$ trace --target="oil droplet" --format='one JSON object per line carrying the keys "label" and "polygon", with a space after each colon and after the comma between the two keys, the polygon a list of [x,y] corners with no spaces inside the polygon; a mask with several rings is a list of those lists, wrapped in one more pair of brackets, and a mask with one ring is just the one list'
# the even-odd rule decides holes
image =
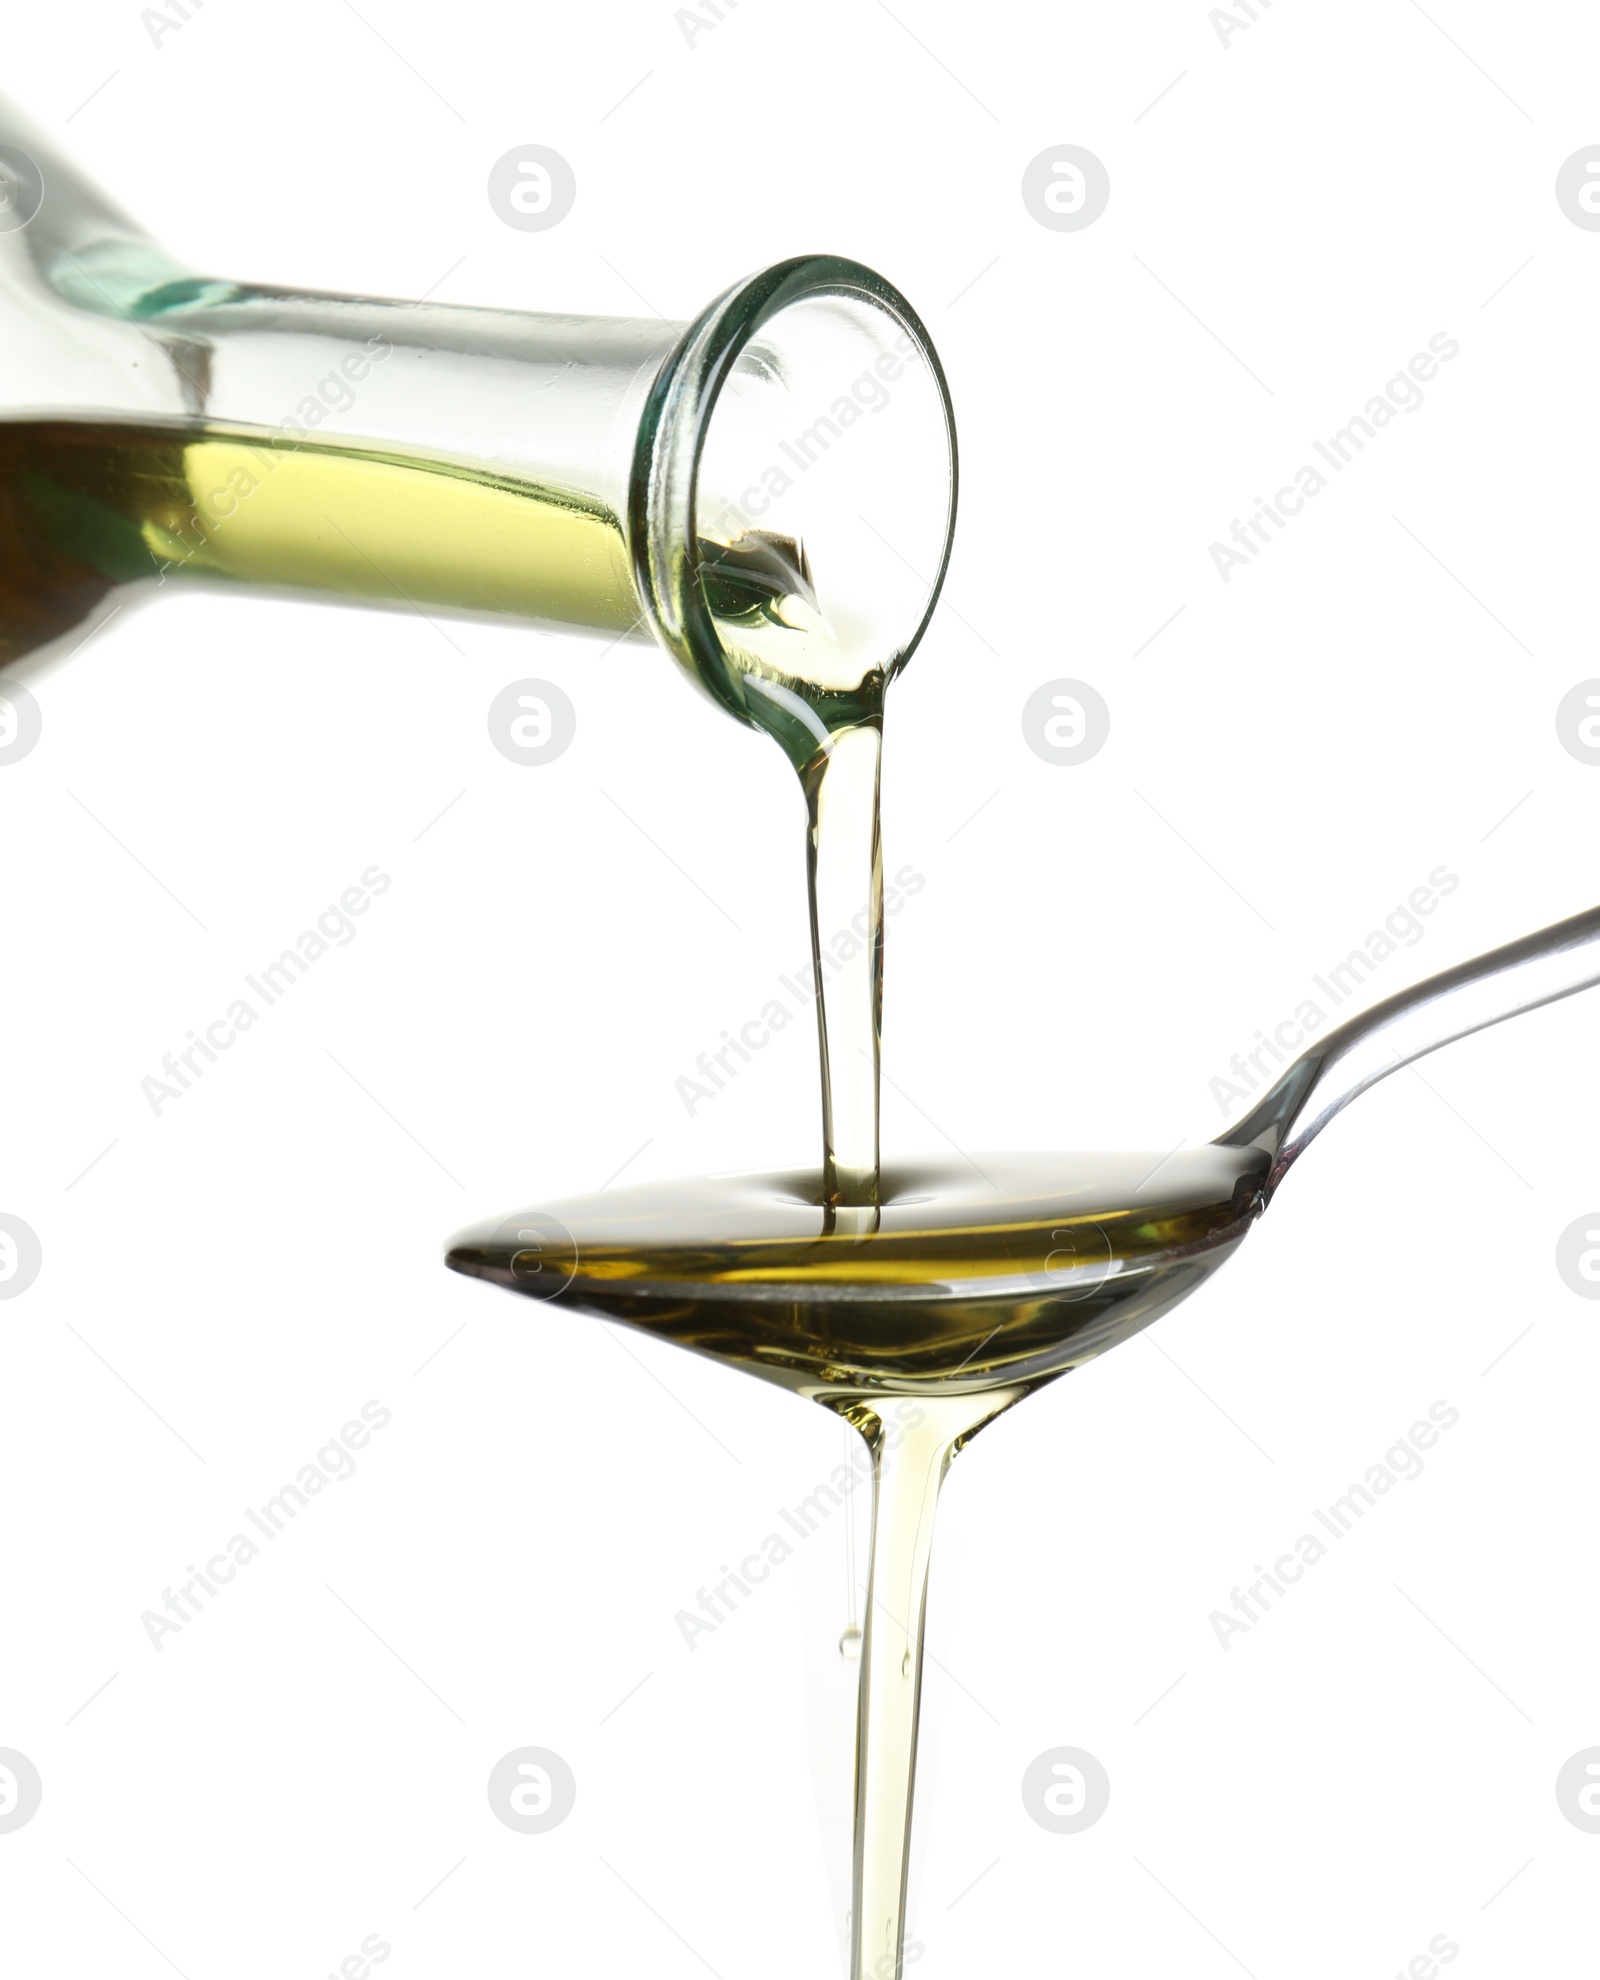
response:
{"label": "oil droplet", "polygon": [[908,1648],[903,1657],[902,1664],[902,1677],[909,1678],[912,1672],[913,1661],[911,1652]]}
{"label": "oil droplet", "polygon": [[845,1628],[840,1637],[838,1646],[840,1655],[850,1661],[858,1661],[861,1654],[862,1632],[859,1626],[853,1623]]}

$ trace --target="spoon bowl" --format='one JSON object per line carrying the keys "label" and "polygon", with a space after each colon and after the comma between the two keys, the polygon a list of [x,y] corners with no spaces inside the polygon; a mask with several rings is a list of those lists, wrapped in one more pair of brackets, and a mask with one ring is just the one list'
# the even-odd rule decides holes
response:
{"label": "spoon bowl", "polygon": [[972,1395],[1001,1385],[1025,1393],[1144,1328],[1202,1283],[1238,1245],[1255,1215],[1271,1160],[1260,1148],[1204,1146],[1162,1154],[988,1155],[885,1169],[878,1206],[864,1229],[826,1207],[817,1175],[773,1173],[637,1186],[564,1202],[462,1232],[446,1254],[451,1269],[633,1326],[825,1402],[834,1391]]}

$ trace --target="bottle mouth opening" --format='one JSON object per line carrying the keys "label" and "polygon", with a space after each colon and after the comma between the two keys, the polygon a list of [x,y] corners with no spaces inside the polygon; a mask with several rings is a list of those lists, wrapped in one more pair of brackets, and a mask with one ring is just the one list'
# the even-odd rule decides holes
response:
{"label": "bottle mouth opening", "polygon": [[884,686],[914,652],[938,599],[951,548],[957,495],[956,438],[947,382],[924,325],[897,289],[861,264],[831,256],[805,256],[766,269],[726,291],[686,330],[656,377],[641,423],[630,489],[629,535],[637,589],[656,636],[694,681],[730,714],[775,736],[798,766],[813,757],[839,729],[878,717]]}

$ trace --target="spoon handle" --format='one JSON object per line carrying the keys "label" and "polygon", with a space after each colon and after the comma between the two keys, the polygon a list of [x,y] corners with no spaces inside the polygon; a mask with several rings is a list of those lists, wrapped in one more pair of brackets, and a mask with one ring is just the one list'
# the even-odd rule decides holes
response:
{"label": "spoon handle", "polygon": [[1342,1024],[1293,1062],[1249,1114],[1216,1140],[1219,1146],[1259,1146],[1274,1158],[1262,1191],[1262,1202],[1269,1200],[1288,1168],[1321,1129],[1352,1100],[1389,1073],[1458,1038],[1600,982],[1600,907],[1557,923],[1423,981]]}

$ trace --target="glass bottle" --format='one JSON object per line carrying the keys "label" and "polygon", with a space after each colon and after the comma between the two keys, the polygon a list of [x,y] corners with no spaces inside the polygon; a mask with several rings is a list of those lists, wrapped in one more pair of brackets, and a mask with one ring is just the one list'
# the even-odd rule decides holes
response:
{"label": "glass bottle", "polygon": [[614,639],[655,639],[731,714],[775,734],[798,766],[859,713],[865,688],[903,664],[925,627],[942,579],[955,514],[955,436],[942,369],[916,313],[890,284],[857,263],[830,256],[800,256],[735,283],[692,323],[517,312],[261,287],[182,268],[15,111],[0,104],[0,667],[25,680],[132,598],[192,582],[337,595],[376,606],[506,618]]}

